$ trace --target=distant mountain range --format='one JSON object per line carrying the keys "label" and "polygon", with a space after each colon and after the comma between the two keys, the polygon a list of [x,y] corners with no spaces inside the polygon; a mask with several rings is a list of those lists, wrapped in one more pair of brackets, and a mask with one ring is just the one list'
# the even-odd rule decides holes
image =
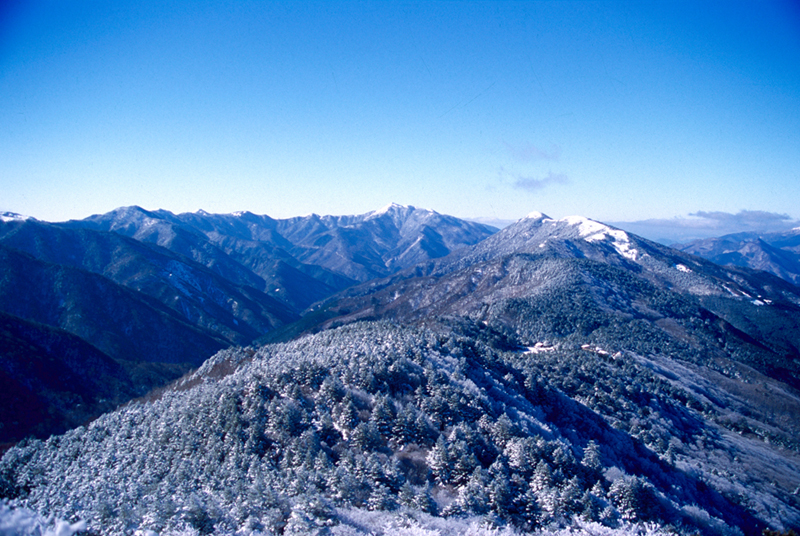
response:
{"label": "distant mountain range", "polygon": [[700,256],[722,265],[741,266],[769,272],[800,286],[800,227],[789,231],[765,233],[740,233],[727,235],[717,238],[711,238],[673,245],[676,249]]}
{"label": "distant mountain range", "polygon": [[[135,206],[77,221],[55,224],[6,213],[0,220],[0,312],[40,325],[63,330],[85,341],[120,366],[117,379],[126,386],[121,392],[143,394],[182,375],[222,348],[232,345],[245,345],[279,327],[298,320],[304,308],[363,279],[391,274],[418,261],[445,255],[461,246],[473,244],[495,232],[493,228],[420,209],[392,204],[381,210],[358,216],[316,216],[279,220],[247,213],[212,215],[203,212],[177,215],[164,211],[150,212]],[[0,428],[0,443],[21,439],[25,434],[12,427]],[[63,428],[31,427],[44,435]],[[49,358],[59,359],[55,349]]]}
{"label": "distant mountain range", "polygon": [[[40,404],[65,404],[64,386],[39,375],[40,362],[53,359],[69,374],[80,374],[78,333],[99,333],[102,317],[109,316],[109,331],[86,350],[98,378],[126,378],[112,343],[126,333],[139,338],[150,329],[180,339],[179,327],[196,329],[195,343],[228,344],[262,331],[258,345],[224,349],[172,385],[49,441],[30,441],[9,450],[0,462],[0,494],[44,515],[86,519],[92,532],[120,534],[139,529],[160,533],[407,534],[496,534],[569,528],[597,534],[760,534],[767,528],[782,531],[800,527],[800,287],[767,272],[719,264],[582,217],[555,219],[536,212],[500,231],[410,207],[392,206],[366,215],[278,220],[252,215],[173,214],[132,208],[61,225],[14,221],[3,224],[5,330],[9,346],[37,348],[30,366],[14,351],[2,363],[16,390]],[[290,280],[299,273],[315,282],[307,295],[296,297]],[[21,238],[25,224],[44,229],[45,238]],[[73,400],[90,389],[77,380]],[[64,428],[86,416],[78,413],[60,424]],[[159,314],[156,325],[133,322]],[[118,312],[104,304],[124,303]]]}

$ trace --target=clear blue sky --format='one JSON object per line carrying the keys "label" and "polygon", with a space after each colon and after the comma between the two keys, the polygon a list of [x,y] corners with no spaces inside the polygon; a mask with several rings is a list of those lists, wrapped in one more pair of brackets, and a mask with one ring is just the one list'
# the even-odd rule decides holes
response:
{"label": "clear blue sky", "polygon": [[697,213],[776,213],[800,219],[800,11],[795,2],[339,2],[154,2],[112,1],[6,2],[0,14],[0,208],[52,221],[84,217],[125,205],[183,211],[233,212],[241,209],[282,218],[310,213],[333,214],[363,213],[394,201],[463,217],[519,218],[536,209],[556,217],[578,214],[605,221],[684,218]]}

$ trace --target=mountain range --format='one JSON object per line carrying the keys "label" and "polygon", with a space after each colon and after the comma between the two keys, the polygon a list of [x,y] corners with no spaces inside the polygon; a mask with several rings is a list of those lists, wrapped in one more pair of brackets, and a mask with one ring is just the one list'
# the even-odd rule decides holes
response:
{"label": "mountain range", "polygon": [[[576,530],[594,534],[761,534],[765,529],[786,531],[800,525],[800,287],[770,273],[716,263],[582,217],[555,219],[536,212],[500,231],[410,207],[394,206],[360,216],[313,216],[282,221],[253,215],[174,214],[129,208],[63,225],[8,221],[0,234],[9,274],[3,292],[26,288],[31,296],[8,297],[3,303],[8,340],[42,349],[37,354],[77,373],[74,348],[87,343],[69,322],[52,319],[93,316],[77,297],[51,298],[83,276],[95,302],[123,300],[128,291],[177,330],[179,318],[217,344],[237,344],[237,322],[252,328],[236,346],[220,351],[171,385],[59,436],[22,442],[0,458],[0,493],[17,510],[87,522],[90,533],[113,534],[147,531],[163,534],[514,534],[518,532]],[[25,365],[20,351],[3,360],[16,382],[48,403],[61,388],[46,378],[23,384],[39,365]],[[97,343],[91,367],[97,379],[122,377],[115,364],[157,362],[144,353],[134,362]],[[298,273],[320,284],[304,297],[294,297],[290,280]],[[216,311],[228,311],[236,322],[188,321]],[[55,238],[22,238],[25,224]],[[72,361],[54,357],[60,345],[71,349]],[[200,363],[160,360],[159,366]]]}
{"label": "mountain range", "polygon": [[[720,357],[736,347],[736,359],[800,389],[800,363],[797,359],[800,343],[799,288],[767,273],[718,265],[585,218],[573,217],[555,221],[537,212],[456,255],[427,262],[384,279],[349,288],[314,310],[324,327],[363,318],[391,318],[405,322],[429,316],[459,316],[473,318],[504,329],[529,342],[556,335],[563,337],[576,333],[593,341],[617,343],[622,336],[627,344],[650,345],[646,353],[658,353],[660,344],[687,354],[700,353],[707,359]],[[711,332],[698,337],[694,324],[700,322]]]}
{"label": "mountain range", "polygon": [[[390,274],[417,261],[444,255],[461,246],[473,244],[493,233],[496,229],[417,208],[392,204],[381,210],[358,216],[316,216],[279,220],[247,213],[213,215],[205,213],[179,214],[128,207],[78,221],[51,223],[5,214],[0,223],[0,266],[4,267],[0,287],[0,312],[76,336],[121,366],[116,377],[126,388],[120,392],[142,395],[183,375],[220,349],[233,345],[246,345],[278,327],[297,321],[304,308],[350,285],[373,276]],[[64,427],[45,428],[26,420],[34,428],[0,428],[0,443],[18,440],[35,428],[43,438]],[[57,349],[49,357],[60,360]],[[11,414],[9,423],[20,421]]]}
{"label": "mountain range", "polygon": [[716,238],[697,240],[684,244],[677,244],[672,246],[683,251],[709,259],[718,264],[740,266],[770,272],[795,284],[800,284],[800,227],[789,231],[765,233],[743,233],[731,234]]}

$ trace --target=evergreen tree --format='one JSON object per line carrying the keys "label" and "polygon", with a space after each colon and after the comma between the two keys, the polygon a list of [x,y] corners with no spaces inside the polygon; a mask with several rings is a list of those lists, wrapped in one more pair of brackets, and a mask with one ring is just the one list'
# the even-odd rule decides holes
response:
{"label": "evergreen tree", "polygon": [[373,488],[366,505],[369,510],[392,510],[397,507],[397,503],[388,487],[381,483],[377,483]]}
{"label": "evergreen tree", "polygon": [[552,472],[550,466],[544,460],[540,460],[536,467],[530,484],[532,489],[537,492],[548,489],[553,485]]}
{"label": "evergreen tree", "polygon": [[389,399],[384,396],[380,395],[376,397],[376,401],[371,413],[371,420],[374,424],[380,434],[387,439],[391,438],[393,430],[393,426],[396,418],[396,413]]}
{"label": "evergreen tree", "polygon": [[398,413],[392,426],[392,436],[394,444],[401,446],[412,442],[419,441],[418,434],[415,433],[415,417],[413,408],[410,404],[403,407]]}
{"label": "evergreen tree", "polygon": [[438,515],[438,506],[435,500],[433,499],[430,486],[419,488],[415,498],[414,506],[421,511],[433,515]]}
{"label": "evergreen tree", "polygon": [[593,440],[589,441],[584,449],[581,464],[584,469],[584,477],[587,482],[594,482],[601,478],[602,474],[602,464],[600,452],[598,444]]}
{"label": "evergreen tree", "polygon": [[489,483],[488,492],[489,503],[492,510],[502,517],[506,517],[510,512],[513,507],[513,498],[512,491],[508,478],[501,473],[497,473]]}
{"label": "evergreen tree", "polygon": [[371,422],[360,422],[354,429],[350,438],[352,445],[363,451],[371,451],[380,448],[382,441],[381,437],[375,424]]}
{"label": "evergreen tree", "polygon": [[349,391],[338,405],[337,403],[332,416],[334,424],[338,430],[342,432],[343,436],[347,439],[360,421],[358,411],[353,399],[352,395]]}
{"label": "evergreen tree", "polygon": [[437,482],[445,484],[451,482],[452,464],[449,453],[448,448],[443,435],[440,435],[434,446],[430,451],[426,460],[428,465],[436,478]]}
{"label": "evergreen tree", "polygon": [[647,521],[655,516],[658,505],[658,500],[651,485],[641,477],[624,477],[617,480],[612,484],[609,493],[621,515],[625,519],[633,521]]}

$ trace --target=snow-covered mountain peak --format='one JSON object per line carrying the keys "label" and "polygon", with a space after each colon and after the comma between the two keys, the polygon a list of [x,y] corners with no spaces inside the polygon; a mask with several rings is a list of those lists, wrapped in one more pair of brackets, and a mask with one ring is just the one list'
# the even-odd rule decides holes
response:
{"label": "snow-covered mountain peak", "polygon": [[427,213],[434,214],[435,212],[431,210],[417,207],[410,205],[404,205],[393,202],[374,211],[364,214],[369,218],[385,215],[405,215],[413,213]]}
{"label": "snow-covered mountain peak", "polygon": [[411,210],[411,211],[415,210],[415,207],[408,205],[403,205],[393,202],[377,210],[367,213],[371,216],[378,216],[392,212],[395,212],[400,210],[404,211]]}
{"label": "snow-covered mountain peak", "polygon": [[34,218],[16,213],[12,212],[2,212],[0,215],[0,221],[5,222],[18,221],[22,221],[29,220]]}
{"label": "snow-covered mountain peak", "polygon": [[439,214],[434,211],[429,209],[420,208],[410,205],[402,205],[394,202],[379,209],[368,213],[360,217],[365,221],[383,217],[389,217],[398,228],[407,224],[409,220],[422,221]]}
{"label": "snow-covered mountain peak", "polygon": [[87,219],[99,221],[103,220],[111,222],[110,230],[115,230],[120,226],[128,225],[133,223],[140,224],[145,223],[150,224],[163,219],[158,213],[151,212],[137,205],[130,205],[116,209],[106,214],[101,214],[93,216]]}
{"label": "snow-covered mountain peak", "polygon": [[545,220],[550,219],[549,216],[537,211],[533,211],[525,216],[522,220],[532,220],[530,221]]}
{"label": "snow-covered mountain peak", "polygon": [[625,259],[639,261],[644,255],[634,237],[629,236],[626,232],[582,216],[570,216],[559,219],[550,218],[540,212],[533,212],[516,223],[504,229],[480,248],[488,253],[493,248],[506,253],[511,251],[535,253],[551,252],[553,247],[560,248],[558,244],[583,242],[590,248],[578,247],[587,255],[592,246],[600,246],[596,253],[602,255],[603,246],[609,246]]}

